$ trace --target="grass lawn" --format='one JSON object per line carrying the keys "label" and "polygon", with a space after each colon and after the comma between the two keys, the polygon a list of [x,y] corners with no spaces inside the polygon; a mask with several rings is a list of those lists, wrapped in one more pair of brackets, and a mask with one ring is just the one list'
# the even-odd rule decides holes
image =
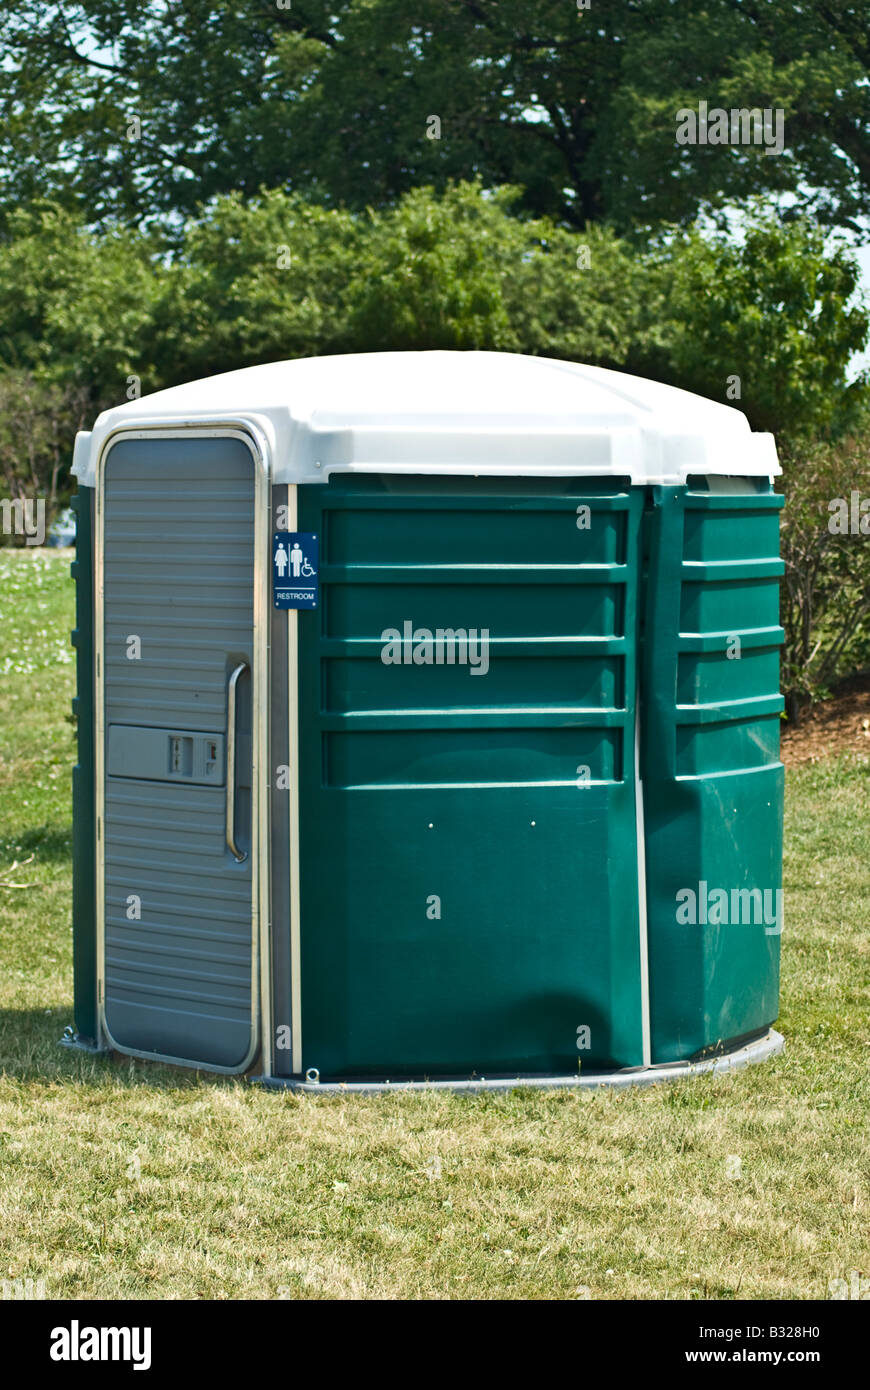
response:
{"label": "grass lawn", "polygon": [[870,897],[870,762],[852,753],[789,775],[782,1012],[786,1054],[736,1075],[629,1092],[312,1098],[260,1091],[244,1082],[68,1054],[56,1042],[71,1019],[70,804],[73,586],[68,577],[69,552],[0,552],[0,879],[29,885],[0,891],[0,1280],[44,1280],[47,1298],[361,1298],[825,1299],[830,1278],[870,1273],[867,1122],[870,1087],[867,908]]}

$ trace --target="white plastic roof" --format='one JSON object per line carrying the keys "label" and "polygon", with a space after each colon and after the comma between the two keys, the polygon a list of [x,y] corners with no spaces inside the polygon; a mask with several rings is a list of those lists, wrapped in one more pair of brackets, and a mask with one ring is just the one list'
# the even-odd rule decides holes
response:
{"label": "white plastic roof", "polygon": [[117,429],[247,422],[259,428],[270,446],[274,483],[325,482],[331,473],[352,471],[449,474],[629,476],[634,483],[683,483],[689,474],[777,475],[780,471],[772,434],[753,433],[742,412],[678,389],[619,372],[545,358],[488,352],[433,351],[376,353],[300,359],[242,369],[161,391],[101,413],[92,432],[77,435],[73,472],[85,485],[95,485],[97,459],[107,436]]}

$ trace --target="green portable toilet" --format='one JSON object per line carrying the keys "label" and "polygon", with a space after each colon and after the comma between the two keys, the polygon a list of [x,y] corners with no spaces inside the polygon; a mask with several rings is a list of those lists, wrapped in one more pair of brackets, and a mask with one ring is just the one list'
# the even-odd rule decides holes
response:
{"label": "green portable toilet", "polygon": [[741,412],[645,380],[576,364],[494,353],[376,353],[269,364],[167,390],[105,412],[76,442],[78,714],[79,758],[75,779],[75,1044],[295,1086],[594,1084],[644,1081],[756,1060],[777,1050],[783,779],[779,753],[778,468],[772,436],[753,434]]}

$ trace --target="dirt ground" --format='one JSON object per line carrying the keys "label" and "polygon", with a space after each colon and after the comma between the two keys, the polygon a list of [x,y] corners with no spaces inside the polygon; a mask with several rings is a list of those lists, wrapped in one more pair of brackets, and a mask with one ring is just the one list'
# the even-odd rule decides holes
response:
{"label": "dirt ground", "polygon": [[784,725],[782,731],[782,759],[786,766],[818,761],[829,755],[850,751],[870,760],[870,672],[843,682],[836,690],[832,698],[819,703],[812,711],[804,714],[798,727]]}

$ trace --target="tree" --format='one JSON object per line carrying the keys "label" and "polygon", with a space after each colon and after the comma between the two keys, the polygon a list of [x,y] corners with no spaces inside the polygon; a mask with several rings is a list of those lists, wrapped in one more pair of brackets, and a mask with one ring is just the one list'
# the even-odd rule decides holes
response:
{"label": "tree", "polygon": [[669,231],[651,251],[642,251],[600,226],[573,233],[548,218],[517,218],[512,214],[522,192],[461,182],[440,193],[424,187],[402,197],[394,208],[358,213],[328,209],[275,189],[245,202],[238,193],[217,199],[178,232],[173,257],[155,237],[123,230],[88,231],[68,212],[50,206],[14,215],[14,239],[0,242],[0,369],[29,372],[38,381],[85,387],[94,410],[134,394],[250,364],[299,356],[402,348],[487,348],[590,362],[652,376],[739,406],[758,429],[843,432],[867,393],[863,380],[847,385],[847,363],[867,338],[868,313],[856,298],[857,267],[843,246],[829,246],[819,229],[761,212],[747,221],[741,242],[695,228]]}
{"label": "tree", "polygon": [[758,212],[746,222],[742,239],[700,232],[698,227],[666,238],[653,255],[660,276],[663,313],[657,348],[635,360],[639,371],[744,409],[754,428],[789,434],[843,432],[867,398],[867,379],[848,380],[850,359],[864,347],[870,325],[867,308],[857,293],[859,270],[856,260],[841,243],[829,247],[821,230],[803,222],[785,223],[768,212]]}
{"label": "tree", "polygon": [[153,389],[157,380],[145,354],[146,330],[153,312],[160,266],[154,243],[133,233],[112,230],[98,237],[82,227],[73,214],[50,205],[14,213],[9,220],[9,238],[0,241],[0,468],[9,497],[46,498],[49,523],[67,491],[75,431],[87,427],[99,410],[141,389]]}
{"label": "tree", "polygon": [[246,202],[236,193],[219,198],[184,226],[175,258],[163,277],[145,356],[155,359],[163,385],[261,362],[347,350],[348,316],[357,284],[366,227],[364,218],[310,204],[274,189]]}
{"label": "tree", "polygon": [[40,380],[87,385],[95,406],[124,400],[134,376],[149,390],[154,380],[151,364],[143,355],[144,333],[152,315],[160,273],[159,244],[132,231],[111,229],[97,237],[88,231],[74,214],[48,204],[10,215],[7,238],[0,239],[0,368],[30,371]]}
{"label": "tree", "polygon": [[488,192],[478,184],[460,183],[439,194],[426,187],[405,195],[394,208],[357,214],[327,210],[275,189],[245,203],[237,194],[221,198],[185,228],[174,263],[163,277],[146,355],[157,360],[160,379],[173,382],[253,363],[303,355],[395,349],[471,348],[538,353],[621,366],[653,338],[648,326],[656,321],[655,282],[642,257],[605,229],[591,227],[581,236],[558,227],[549,219],[519,220],[510,214],[521,193],[511,188]]}
{"label": "tree", "polygon": [[[261,187],[284,188],[329,206],[386,207],[415,187],[479,178],[485,187],[522,187],[522,212],[577,229],[602,221],[641,239],[664,223],[690,224],[697,215],[758,194],[787,195],[797,208],[841,227],[864,228],[870,208],[870,0],[592,0],[587,9],[567,0],[417,0],[296,0],[286,8],[268,0],[76,0],[0,0],[0,45],[5,55],[0,111],[0,210],[39,197],[59,198],[90,222],[191,216],[198,203],[235,190],[250,199]],[[677,144],[677,112],[703,101],[711,107],[780,109],[785,119],[784,153],[774,157],[757,145]]]}

